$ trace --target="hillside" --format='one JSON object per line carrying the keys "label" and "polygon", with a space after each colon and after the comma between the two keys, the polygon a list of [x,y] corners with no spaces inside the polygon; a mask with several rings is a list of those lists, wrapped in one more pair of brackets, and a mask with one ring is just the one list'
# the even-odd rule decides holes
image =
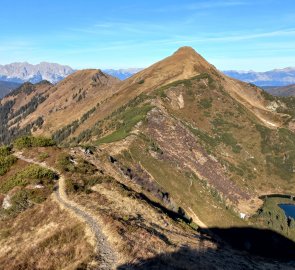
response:
{"label": "hillside", "polygon": [[78,71],[56,85],[53,85],[48,82],[44,81],[37,84],[26,83],[11,93],[1,101],[1,118],[3,123],[2,134],[6,138],[4,142],[8,143],[15,137],[28,132],[47,134],[52,134],[60,128],[62,128],[83,117],[88,117],[98,104],[112,94],[111,86],[119,80],[104,74],[98,70],[84,70]]}
{"label": "hillside", "polygon": [[36,110],[36,108],[48,98],[52,84],[46,81],[43,81],[37,84],[25,83],[16,89],[11,92],[5,97],[0,101],[0,132],[0,139],[1,143],[7,144],[19,136],[27,134],[41,127],[43,123],[43,116],[39,115],[36,119],[31,120],[27,125],[21,126],[20,124],[22,120],[27,117],[30,118],[32,113]]}
{"label": "hillside", "polygon": [[264,72],[246,71],[237,71],[233,70],[223,71],[223,73],[233,78],[250,83],[252,83],[258,86],[284,86],[288,85],[293,84],[295,83],[295,68],[293,67],[287,67],[289,68],[277,69],[276,69]]}
{"label": "hillside", "polygon": [[278,87],[263,87],[267,92],[275,96],[282,96],[286,97],[295,96],[295,84],[292,84],[290,85]]}
{"label": "hillside", "polygon": [[13,90],[20,86],[20,84],[19,83],[11,82],[0,81],[0,99],[2,98],[7,94]]}
{"label": "hillside", "polygon": [[5,65],[0,65],[0,80],[4,81],[22,83],[26,82],[37,83],[43,80],[50,81],[52,83],[56,83],[69,75],[75,71],[71,67],[57,64],[53,63],[44,62],[34,65],[30,64],[26,62],[21,63],[13,63]]}
{"label": "hillside", "polygon": [[[295,160],[295,114],[293,98],[271,96],[258,87],[231,78],[221,73],[190,47],[182,47],[170,56],[123,81],[117,79],[98,70],[84,70],[75,72],[56,85],[44,82],[34,85],[26,83],[1,101],[0,114],[2,123],[1,142],[6,144],[13,143],[13,148],[2,148],[0,161],[5,168],[0,177],[0,191],[2,199],[0,251],[0,265],[10,265],[10,269],[31,268],[39,261],[37,268],[66,269],[65,260],[69,265],[69,269],[159,269],[259,269],[294,269],[295,220],[287,217],[277,204],[281,202],[294,203],[289,199],[262,199],[265,194],[295,194],[294,164]],[[41,254],[45,251],[54,255],[46,262]],[[18,136],[31,133],[36,137],[22,137],[14,141]],[[28,241],[34,243],[22,250],[22,244]],[[10,252],[8,247],[16,244],[21,239],[16,248]],[[20,231],[21,224],[31,223]],[[62,257],[58,257],[58,250],[63,250]],[[54,141],[43,137],[52,137]]]}

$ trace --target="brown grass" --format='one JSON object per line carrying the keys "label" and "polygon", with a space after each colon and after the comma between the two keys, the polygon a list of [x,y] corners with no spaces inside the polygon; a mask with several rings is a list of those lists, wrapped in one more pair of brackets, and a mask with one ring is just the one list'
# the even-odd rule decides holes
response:
{"label": "brown grass", "polygon": [[74,219],[70,218],[65,211],[61,211],[56,203],[49,199],[45,203],[33,207],[20,214],[17,218],[0,222],[0,242],[1,246],[0,251],[0,269],[60,269],[68,267],[67,269],[74,269],[79,264],[83,262],[90,262],[92,254],[92,248],[87,242],[85,238],[83,225]]}

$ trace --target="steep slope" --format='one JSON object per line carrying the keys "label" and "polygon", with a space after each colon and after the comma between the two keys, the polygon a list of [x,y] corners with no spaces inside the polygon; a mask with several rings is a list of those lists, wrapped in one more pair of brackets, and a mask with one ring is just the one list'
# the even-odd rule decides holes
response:
{"label": "steep slope", "polygon": [[[294,149],[292,132],[288,129],[292,126],[293,113],[288,102],[281,100],[274,100],[259,88],[225,76],[219,72],[192,49],[184,47],[171,56],[142,71],[118,85],[118,91],[95,111],[68,139],[69,143],[91,143],[102,145],[115,155],[120,155],[120,159],[131,167],[136,168],[140,165],[147,174],[152,176],[151,181],[155,181],[177,200],[180,205],[193,216],[194,213],[211,226],[222,223],[226,226],[240,223],[230,212],[221,210],[229,207],[240,216],[253,214],[263,203],[257,198],[262,194],[295,191],[292,185],[294,178],[292,170]],[[184,203],[183,199],[192,189],[204,200],[209,200],[208,192],[214,193],[216,197],[212,203],[216,207],[209,207],[203,204],[201,210],[189,195],[189,204]],[[272,138],[266,151],[266,134]],[[282,158],[289,147],[288,163]],[[281,140],[283,144],[277,149],[275,144]],[[170,176],[170,181],[166,181],[165,173]],[[176,163],[181,173],[173,168]],[[126,159],[125,152],[133,158]],[[269,174],[272,174],[272,182],[269,182]],[[162,175],[156,168],[166,172]],[[219,215],[225,217],[220,221]],[[110,143],[107,147],[104,143]]]}
{"label": "steep slope", "polygon": [[31,116],[40,104],[44,102],[48,98],[52,84],[46,81],[43,81],[39,83],[34,85],[30,83],[26,83],[21,86],[10,93],[0,101],[0,123],[1,121],[0,130],[0,143],[9,143],[18,136],[26,134],[30,132],[31,130],[40,128],[42,126],[44,119],[42,115],[38,115],[35,119],[24,125],[21,124],[24,119]]}
{"label": "steep slope", "polygon": [[44,81],[34,85],[30,83],[26,83],[11,93],[1,101],[1,117],[3,125],[1,143],[8,143],[17,136],[30,133],[51,135],[59,129],[66,126],[74,121],[85,120],[95,109],[102,102],[116,90],[115,86],[119,80],[103,73],[99,70],[85,70],[74,73],[57,85],[53,85],[48,82]]}
{"label": "steep slope", "polygon": [[274,110],[269,106],[269,102],[265,100],[263,93],[260,89],[225,76],[218,71],[215,67],[211,65],[191,48],[187,47],[181,48],[171,56],[134,75],[130,78],[122,82],[117,85],[118,91],[95,111],[92,116],[80,126],[73,135],[77,138],[80,133],[92,127],[100,120],[109,115],[118,108],[142,93],[149,93],[156,89],[173,82],[190,78],[205,73],[210,75],[214,81],[215,81],[236,100],[241,103],[254,113],[262,122],[270,127],[274,127],[282,125],[285,116],[272,111]]}
{"label": "steep slope", "polygon": [[46,115],[42,130],[40,130],[41,133],[51,135],[59,129],[79,120],[82,117],[88,117],[87,114],[91,114],[92,111],[116,91],[116,86],[119,80],[103,73],[99,70],[82,70],[74,73],[51,89],[51,93],[47,101],[37,108],[37,110],[29,118],[25,119],[24,124],[28,123],[42,115]]}
{"label": "steep slope", "polygon": [[102,119],[123,105],[142,93],[147,93],[152,91],[159,87],[169,83],[191,77],[199,74],[207,70],[214,72],[217,72],[215,68],[208,63],[190,47],[183,47],[176,52],[171,56],[134,75],[130,78],[117,84],[116,87],[116,93],[107,99],[105,103],[101,104],[91,116],[81,125],[79,127],[73,135],[78,137],[81,132],[93,127],[98,120]]}

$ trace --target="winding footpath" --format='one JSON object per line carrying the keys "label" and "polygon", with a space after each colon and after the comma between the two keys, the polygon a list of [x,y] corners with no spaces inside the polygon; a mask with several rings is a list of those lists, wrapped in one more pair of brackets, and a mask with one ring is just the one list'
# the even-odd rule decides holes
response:
{"label": "winding footpath", "polygon": [[84,207],[79,205],[75,202],[70,200],[66,194],[65,183],[65,179],[61,173],[55,169],[49,166],[44,162],[39,162],[29,158],[24,157],[21,152],[13,154],[18,158],[26,162],[35,164],[46,168],[56,172],[59,176],[58,186],[57,187],[54,194],[57,201],[61,207],[67,210],[81,221],[87,226],[91,233],[92,238],[95,244],[94,247],[95,247],[96,259],[100,264],[98,269],[106,270],[115,269],[117,258],[116,254],[110,245],[106,237],[96,219]]}

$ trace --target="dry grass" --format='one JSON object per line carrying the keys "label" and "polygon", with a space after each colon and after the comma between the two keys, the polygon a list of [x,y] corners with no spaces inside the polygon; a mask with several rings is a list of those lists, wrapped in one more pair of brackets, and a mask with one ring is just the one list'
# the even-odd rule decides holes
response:
{"label": "dry grass", "polygon": [[49,199],[45,203],[36,206],[23,212],[16,218],[0,222],[1,231],[0,246],[0,261],[1,269],[75,269],[78,264],[91,261],[92,251],[92,247],[87,242],[85,238],[83,225],[76,220],[70,217],[65,211],[61,211],[56,203]]}
{"label": "dry grass", "polygon": [[173,251],[176,247],[184,244],[191,245],[194,243],[194,235],[195,231],[188,226],[174,221],[157,209],[152,207],[138,196],[137,193],[132,191],[116,182],[103,183],[95,186],[92,193],[87,195],[83,194],[75,195],[72,198],[89,209],[95,215],[102,220],[110,242],[116,249],[120,256],[119,262],[122,263],[133,261],[139,258],[146,258],[154,256],[159,253]]}

